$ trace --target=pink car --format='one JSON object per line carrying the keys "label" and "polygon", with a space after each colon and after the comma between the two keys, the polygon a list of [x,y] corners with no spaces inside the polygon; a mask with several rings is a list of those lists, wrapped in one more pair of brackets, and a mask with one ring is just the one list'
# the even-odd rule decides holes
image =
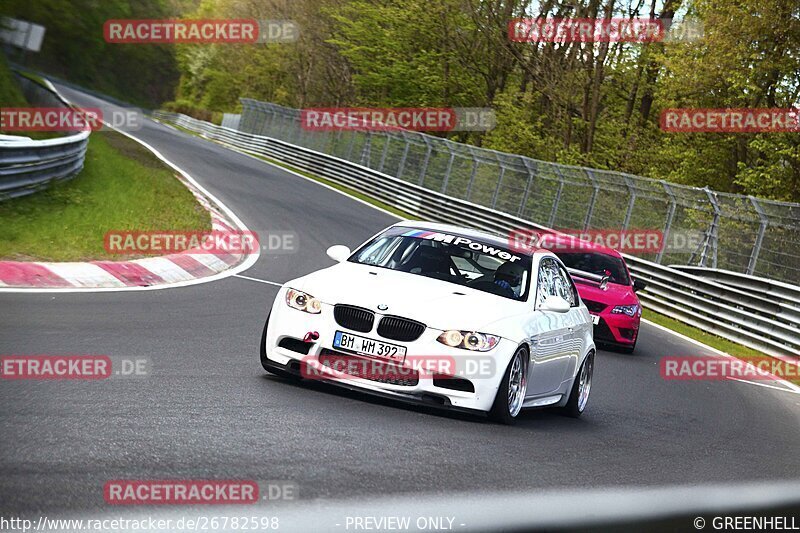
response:
{"label": "pink car", "polygon": [[559,257],[569,271],[575,283],[581,298],[592,315],[594,326],[594,339],[597,344],[615,348],[626,353],[633,353],[637,341],[642,310],[636,291],[644,289],[645,283],[632,277],[621,254],[613,249],[568,237],[556,237],[548,247]]}

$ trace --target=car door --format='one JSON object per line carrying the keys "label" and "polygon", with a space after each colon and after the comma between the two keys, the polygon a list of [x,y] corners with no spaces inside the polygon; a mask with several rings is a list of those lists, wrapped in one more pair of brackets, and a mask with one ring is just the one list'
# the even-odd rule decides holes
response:
{"label": "car door", "polygon": [[531,348],[527,390],[527,397],[539,397],[555,391],[559,388],[569,367],[573,349],[570,345],[574,331],[570,330],[572,308],[566,313],[539,310],[546,296],[563,296],[563,280],[560,276],[560,265],[553,257],[545,256],[539,261],[536,288],[529,300],[534,308],[526,327]]}
{"label": "car door", "polygon": [[559,277],[556,288],[557,294],[570,303],[570,310],[565,314],[567,330],[565,337],[565,350],[569,356],[569,363],[566,369],[565,379],[575,374],[582,355],[586,348],[586,339],[591,338],[593,326],[580,305],[581,301],[576,287],[564,265],[559,260]]}

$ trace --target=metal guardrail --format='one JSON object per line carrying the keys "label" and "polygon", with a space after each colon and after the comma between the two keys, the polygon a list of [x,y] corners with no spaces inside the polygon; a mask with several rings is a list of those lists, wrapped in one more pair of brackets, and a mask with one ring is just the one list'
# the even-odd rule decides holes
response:
{"label": "metal guardrail", "polygon": [[[800,355],[800,318],[793,308],[766,296],[731,287],[637,257],[625,255],[633,275],[648,282],[647,289],[639,293],[644,305],[655,311],[773,356]],[[271,138],[229,129],[183,115],[156,111],[153,118],[179,126],[242,151],[274,159],[341,184],[421,218],[471,227],[507,237],[512,229],[551,231],[546,227],[510,214],[436,192],[340,158]]]}
{"label": "metal guardrail", "polygon": [[[23,136],[5,135],[0,136],[0,201],[33,193],[46,187],[55,182],[70,179],[80,172],[83,167],[89,136],[88,130],[70,135],[51,139],[35,140]],[[29,93],[33,90],[44,93],[47,97],[47,104],[51,106],[53,101],[68,106],[68,102],[61,100],[51,86],[43,86],[27,78],[19,78],[25,85],[24,92]]]}
{"label": "metal guardrail", "polygon": [[683,265],[671,265],[673,268],[732,287],[758,294],[797,309],[798,314],[800,314],[800,286],[793,285],[779,281],[750,276],[731,271]]}
{"label": "metal guardrail", "polygon": [[553,228],[569,228],[572,233],[589,229],[606,230],[653,230],[662,232],[667,246],[643,257],[660,264],[687,264],[724,269],[800,284],[800,204],[775,201],[667,182],[615,171],[554,163],[465,144],[418,132],[401,130],[387,131],[312,131],[303,125],[301,110],[243,97],[240,131],[274,138],[341,158],[420,186]]}

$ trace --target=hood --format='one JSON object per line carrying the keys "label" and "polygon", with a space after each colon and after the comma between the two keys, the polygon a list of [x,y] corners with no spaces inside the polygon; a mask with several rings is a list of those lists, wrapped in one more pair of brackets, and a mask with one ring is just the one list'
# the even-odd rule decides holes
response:
{"label": "hood", "polygon": [[596,283],[589,281],[585,281],[573,275],[573,279],[580,295],[581,299],[599,302],[609,305],[630,305],[639,303],[638,297],[634,292],[632,286],[625,285],[609,282],[605,290],[600,289]]}
{"label": "hood", "polygon": [[[379,314],[395,315],[419,321],[434,329],[450,329],[477,330],[498,320],[524,312],[526,304],[464,286],[413,274],[349,262],[344,262],[286,283],[291,287],[309,293],[325,304],[333,305],[341,303],[367,308]],[[386,305],[389,309],[379,310],[377,305]]]}

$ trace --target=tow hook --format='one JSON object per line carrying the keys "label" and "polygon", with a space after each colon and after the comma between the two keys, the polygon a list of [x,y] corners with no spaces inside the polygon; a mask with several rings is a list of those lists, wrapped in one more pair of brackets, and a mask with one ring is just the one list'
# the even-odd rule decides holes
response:
{"label": "tow hook", "polygon": [[305,335],[303,339],[303,342],[308,343],[316,341],[319,337],[319,333],[316,331],[310,331],[305,334]]}

